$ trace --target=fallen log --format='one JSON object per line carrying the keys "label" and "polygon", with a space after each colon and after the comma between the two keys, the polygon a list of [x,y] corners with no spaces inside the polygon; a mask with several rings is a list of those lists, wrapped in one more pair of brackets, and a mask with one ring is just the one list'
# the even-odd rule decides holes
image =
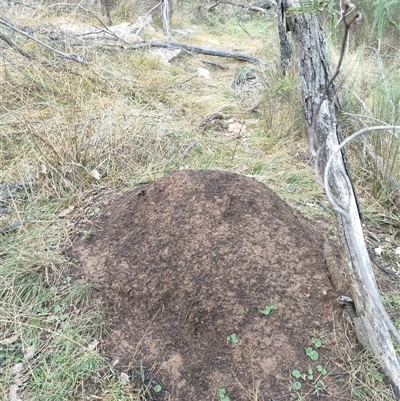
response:
{"label": "fallen log", "polygon": [[344,3],[343,19],[346,27],[341,56],[336,72],[332,75],[323,35],[315,15],[305,14],[288,14],[286,18],[296,46],[305,116],[310,129],[310,142],[311,152],[316,159],[317,174],[325,178],[324,187],[335,212],[339,236],[344,252],[344,266],[338,266],[338,276],[346,277],[347,284],[350,288],[354,327],[359,340],[381,365],[388,378],[397,399],[400,400],[400,367],[390,334],[399,342],[400,337],[383,308],[365,242],[355,193],[347,169],[344,156],[339,145],[341,141],[340,126],[336,118],[335,108],[337,103],[337,92],[332,82],[339,73],[350,25],[358,19],[357,13],[348,24],[345,17],[349,6]]}
{"label": "fallen log", "polygon": [[147,42],[143,42],[132,45],[121,45],[119,46],[125,50],[131,50],[144,48],[148,47],[149,48],[154,47],[174,49],[182,49],[189,52],[203,54],[213,56],[232,58],[248,62],[254,64],[263,64],[262,60],[252,56],[247,55],[243,53],[235,52],[231,52],[222,50],[218,50],[207,47],[196,46],[180,43],[174,42],[152,41]]}

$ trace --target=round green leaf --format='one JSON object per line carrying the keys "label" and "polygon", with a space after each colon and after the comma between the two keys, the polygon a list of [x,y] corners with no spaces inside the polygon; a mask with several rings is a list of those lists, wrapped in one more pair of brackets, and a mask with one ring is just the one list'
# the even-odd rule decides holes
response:
{"label": "round green leaf", "polygon": [[292,388],[297,391],[301,389],[302,386],[300,382],[297,381],[292,384]]}

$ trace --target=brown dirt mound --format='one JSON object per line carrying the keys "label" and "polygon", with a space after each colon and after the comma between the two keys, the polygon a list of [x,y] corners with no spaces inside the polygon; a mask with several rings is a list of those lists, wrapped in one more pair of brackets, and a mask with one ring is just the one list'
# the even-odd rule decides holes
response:
{"label": "brown dirt mound", "polygon": [[[224,387],[231,400],[287,400],[290,394],[291,372],[295,368],[305,373],[309,367],[314,369],[315,380],[303,380],[302,394],[309,392],[307,399],[317,399],[317,387],[312,383],[317,379],[316,364],[323,364],[332,373],[332,360],[339,360],[335,346],[334,314],[339,310],[334,301],[336,296],[329,280],[323,255],[323,239],[305,220],[264,185],[252,179],[230,173],[214,171],[181,171],[149,185],[141,186],[131,193],[118,197],[95,222],[99,229],[76,248],[83,278],[101,285],[97,296],[113,326],[111,337],[104,346],[112,361],[119,360],[118,368],[129,372],[140,363],[149,368],[155,380],[162,385],[162,393],[151,395],[154,400],[219,400],[218,390]],[[348,394],[336,383],[332,374],[322,378],[326,387],[320,394],[325,400],[349,399]],[[319,362],[313,362],[304,353],[315,335],[323,339]],[[273,303],[279,307],[267,316],[260,312]],[[238,343],[226,340],[233,334],[237,335]]]}

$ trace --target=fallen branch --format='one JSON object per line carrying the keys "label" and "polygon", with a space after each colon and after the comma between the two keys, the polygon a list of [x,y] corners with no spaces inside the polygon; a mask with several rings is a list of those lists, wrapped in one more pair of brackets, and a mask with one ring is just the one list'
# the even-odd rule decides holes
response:
{"label": "fallen branch", "polygon": [[[258,7],[249,5],[239,4],[226,0],[219,0],[208,9],[208,11],[212,11],[214,9],[220,4],[224,4],[231,5],[237,7],[246,9],[252,11],[259,12],[267,14],[267,9],[262,8],[263,7]],[[274,3],[275,2],[271,1],[271,5],[267,8],[272,8],[272,7]]]}
{"label": "fallen branch", "polygon": [[28,220],[24,220],[22,221],[18,221],[11,224],[7,226],[3,227],[0,228],[0,234],[5,234],[9,233],[13,231],[16,231],[19,227],[28,222]]}
{"label": "fallen branch", "polygon": [[263,63],[260,59],[242,53],[225,51],[221,50],[217,50],[210,48],[206,47],[194,46],[186,44],[174,42],[151,41],[149,42],[143,42],[133,45],[121,45],[119,46],[125,50],[131,50],[144,48],[149,47],[169,48],[176,49],[182,49],[190,52],[204,54],[214,56],[232,58],[240,60],[249,62],[254,64],[258,64],[262,65]]}
{"label": "fallen branch", "polygon": [[129,50],[134,50],[153,47],[157,48],[182,49],[188,52],[208,55],[212,56],[232,58],[251,63],[262,65],[263,61],[258,58],[241,53],[214,49],[206,47],[195,46],[174,42],[152,41],[147,42],[141,42],[133,45],[119,44],[95,43],[87,43],[80,42],[70,43],[70,46],[74,46],[78,47],[82,46],[86,47],[91,46],[96,47],[118,48],[126,51]]}
{"label": "fallen branch", "polygon": [[74,54],[67,54],[62,52],[55,48],[50,46],[18,28],[13,24],[5,19],[1,17],[0,18],[0,23],[15,32],[32,40],[42,46],[52,51],[63,58],[67,59],[72,60],[79,63],[84,63],[84,60],[82,56]]}
{"label": "fallen branch", "polygon": [[13,48],[19,53],[23,56],[31,60],[34,60],[34,57],[29,54],[23,50],[18,47],[13,41],[6,36],[1,33],[0,34],[0,38],[12,48]]}
{"label": "fallen branch", "polygon": [[35,177],[36,176],[31,176],[21,181],[9,184],[0,184],[0,202],[3,202],[14,197],[15,196],[17,191],[27,186],[29,186],[33,184]]}

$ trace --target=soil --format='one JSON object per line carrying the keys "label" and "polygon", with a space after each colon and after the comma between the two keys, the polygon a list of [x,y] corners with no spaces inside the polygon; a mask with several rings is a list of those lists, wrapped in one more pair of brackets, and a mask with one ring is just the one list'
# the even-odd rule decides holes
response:
{"label": "soil", "polygon": [[[340,307],[336,301],[337,293],[330,282],[323,254],[323,236],[304,218],[264,185],[253,179],[227,172],[186,170],[137,188],[133,192],[117,196],[94,221],[95,231],[90,237],[81,240],[74,251],[79,260],[79,274],[82,279],[99,285],[96,297],[112,325],[110,337],[103,342],[103,349],[117,370],[131,375],[143,368],[142,378],[150,388],[146,399],[179,401],[188,400],[221,400],[220,389],[225,389],[231,400],[288,400],[297,397],[290,385],[296,380],[290,375],[294,368],[304,373],[311,367],[314,371],[314,380],[301,380],[303,399],[347,400],[351,398],[344,385],[340,383],[338,367],[343,361],[338,344],[346,344]],[[322,339],[323,346],[318,349],[319,361],[312,361],[304,352],[314,338]],[[318,377],[316,367],[320,363],[329,371],[328,376]],[[314,384],[318,378],[323,380],[325,388],[319,392]],[[278,306],[267,315],[261,312],[269,305]],[[150,389],[157,383],[163,387],[160,393]]]}

